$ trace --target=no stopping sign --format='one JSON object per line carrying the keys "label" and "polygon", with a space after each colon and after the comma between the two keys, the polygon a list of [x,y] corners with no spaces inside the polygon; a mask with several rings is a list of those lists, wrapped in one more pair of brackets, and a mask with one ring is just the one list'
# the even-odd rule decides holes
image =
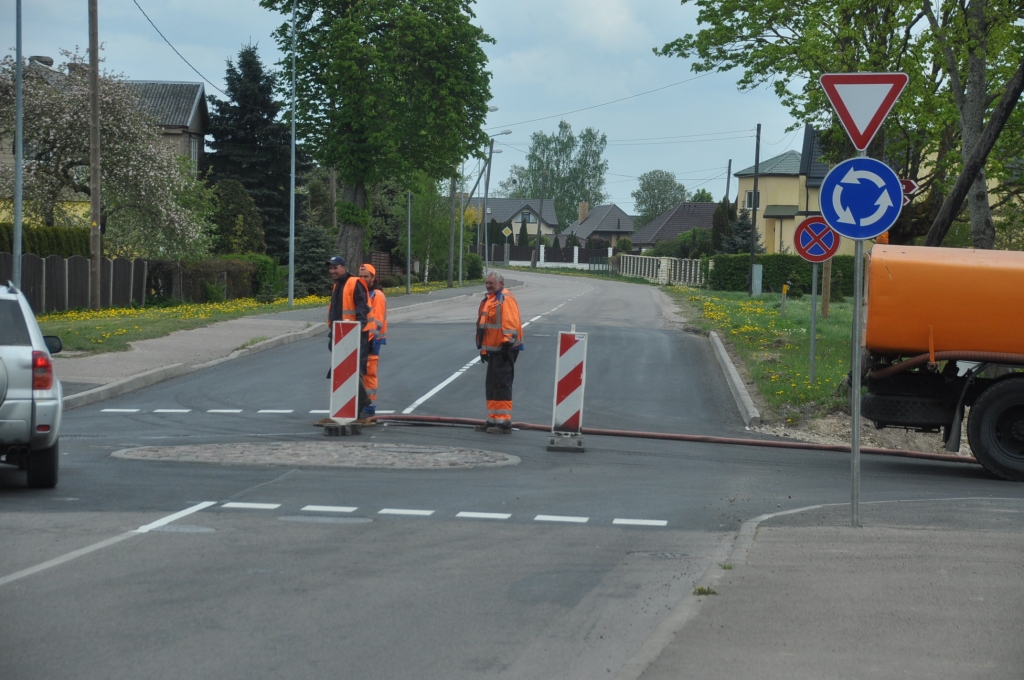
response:
{"label": "no stopping sign", "polygon": [[826,261],[835,255],[839,248],[841,241],[841,236],[831,228],[823,217],[815,216],[806,219],[797,226],[794,235],[794,246],[798,254],[807,261],[814,263],[820,263]]}

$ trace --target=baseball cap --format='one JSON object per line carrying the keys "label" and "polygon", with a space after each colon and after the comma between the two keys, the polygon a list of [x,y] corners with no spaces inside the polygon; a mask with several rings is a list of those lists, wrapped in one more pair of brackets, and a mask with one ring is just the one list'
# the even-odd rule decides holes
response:
{"label": "baseball cap", "polygon": [[345,258],[339,255],[333,255],[327,262],[328,265],[337,266],[345,266],[346,264]]}
{"label": "baseball cap", "polygon": [[371,264],[363,264],[360,268],[360,273],[365,270],[375,277],[376,275],[376,271],[375,267]]}

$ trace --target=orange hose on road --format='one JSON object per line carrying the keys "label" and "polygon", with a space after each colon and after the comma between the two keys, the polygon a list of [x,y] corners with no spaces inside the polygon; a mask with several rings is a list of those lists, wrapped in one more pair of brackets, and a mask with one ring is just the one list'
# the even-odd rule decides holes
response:
{"label": "orange hose on road", "polygon": [[[839,452],[850,453],[850,446],[789,441],[765,440],[696,435],[618,430],[594,428],[582,428],[582,435],[622,437],[741,446]],[[861,447],[861,452],[865,454],[920,459],[967,464],[979,464],[974,458],[915,451],[909,451],[872,447]],[[408,415],[376,415],[372,420],[379,421],[456,425],[485,425],[486,420],[438,416]],[[513,421],[512,426],[521,430],[551,432],[550,426]]]}

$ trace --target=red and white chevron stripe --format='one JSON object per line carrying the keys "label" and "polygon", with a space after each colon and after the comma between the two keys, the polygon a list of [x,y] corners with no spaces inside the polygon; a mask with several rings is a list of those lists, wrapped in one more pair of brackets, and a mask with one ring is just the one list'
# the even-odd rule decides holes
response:
{"label": "red and white chevron stripe", "polygon": [[359,375],[360,323],[356,321],[333,321],[332,365],[330,407],[331,418],[339,424],[347,424],[357,419]]}
{"label": "red and white chevron stripe", "polygon": [[581,433],[585,380],[585,369],[587,333],[560,332],[558,342],[558,355],[556,361],[556,377],[552,432]]}

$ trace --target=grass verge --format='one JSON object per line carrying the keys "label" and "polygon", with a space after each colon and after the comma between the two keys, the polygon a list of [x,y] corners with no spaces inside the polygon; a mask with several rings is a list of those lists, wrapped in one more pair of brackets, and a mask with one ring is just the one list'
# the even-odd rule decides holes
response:
{"label": "grass verge", "polygon": [[[310,296],[295,299],[294,307],[289,307],[285,298],[266,304],[247,298],[214,303],[192,303],[172,304],[142,308],[112,308],[95,311],[89,310],[78,310],[40,315],[37,319],[44,334],[60,336],[65,349],[96,353],[128,350],[130,342],[161,337],[180,330],[188,330],[235,318],[300,309],[327,307],[330,298],[326,296]],[[446,288],[446,281],[412,285],[412,294],[423,293]],[[405,286],[385,289],[385,294],[390,297],[405,295]],[[463,283],[476,286],[482,282],[476,281]]]}
{"label": "grass verge", "polygon": [[737,354],[747,367],[766,405],[787,423],[797,423],[803,417],[839,410],[846,407],[846,397],[837,389],[849,370],[852,306],[850,302],[832,302],[830,318],[824,319],[817,314],[815,380],[810,381],[810,296],[786,300],[786,317],[780,315],[781,297],[777,294],[767,294],[751,299],[745,293],[696,290],[682,287],[668,287],[665,291],[703,314],[693,321],[704,330],[714,330],[732,343]]}

